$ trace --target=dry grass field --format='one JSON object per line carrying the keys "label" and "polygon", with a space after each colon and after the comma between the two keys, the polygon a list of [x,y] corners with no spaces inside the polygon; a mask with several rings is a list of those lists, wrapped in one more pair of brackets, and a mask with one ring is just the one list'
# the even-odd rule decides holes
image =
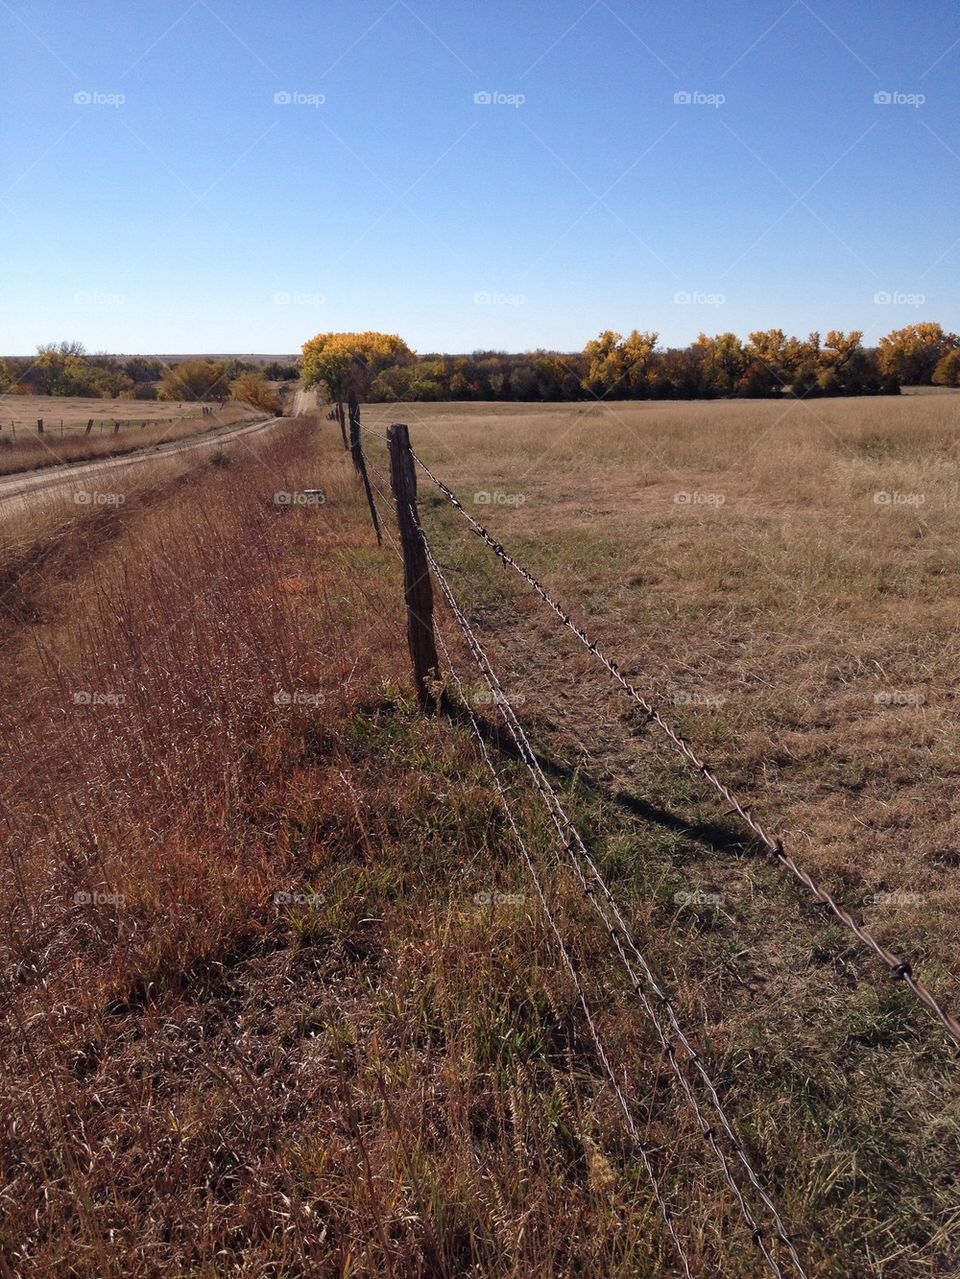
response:
{"label": "dry grass field", "polygon": [[[202,405],[159,401],[123,401],[76,397],[0,395],[0,475],[60,464],[122,454],[168,441],[184,438],[262,415],[246,404],[232,402],[215,409],[211,416],[202,416]],[[37,428],[38,418],[45,423],[42,435]],[[94,421],[89,435],[85,430],[90,420]]]}
{"label": "dry grass field", "polygon": [[[3,763],[0,794],[4,1071],[0,1080],[0,1274],[39,1276],[581,1276],[653,1279],[682,1273],[578,1001],[468,725],[459,716],[421,716],[411,695],[393,517],[380,550],[335,423],[303,417],[218,461],[171,459],[126,484],[123,503],[81,507],[55,496],[6,527],[0,574]],[[583,623],[822,884],[914,966],[949,1010],[959,1010],[960,827],[956,813],[960,464],[955,399],[924,396],[862,401],[575,405],[376,405],[363,410],[372,480],[385,490],[385,426],[406,420],[415,450]],[[737,1126],[747,1155],[792,1231],[807,1276],[889,1279],[957,1275],[960,1066],[948,1038],[906,989],[754,845],[518,577],[505,570],[422,475],[420,513],[430,541],[575,822]],[[768,1272],[590,902],[561,863],[555,833],[524,768],[498,749],[493,756],[694,1275],[749,1279]],[[437,624],[492,736],[496,715],[448,610],[438,603]],[[322,505],[276,498],[319,486]]]}

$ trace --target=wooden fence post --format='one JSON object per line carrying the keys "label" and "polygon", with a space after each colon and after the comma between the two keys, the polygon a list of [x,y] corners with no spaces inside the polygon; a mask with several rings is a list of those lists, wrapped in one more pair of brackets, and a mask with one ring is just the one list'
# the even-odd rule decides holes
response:
{"label": "wooden fence post", "polygon": [[356,470],[360,473],[361,467],[360,416],[359,403],[355,395],[351,393],[348,401],[349,423],[349,441],[351,457]]}
{"label": "wooden fence post", "polygon": [[380,524],[368,475],[362,446],[359,403],[352,394],[349,401],[350,423],[350,450],[353,463],[362,480],[378,544],[382,545]]}
{"label": "wooden fence post", "polygon": [[39,434],[44,434],[44,423],[42,417],[37,420],[37,430]]}
{"label": "wooden fence post", "polygon": [[94,419],[89,419],[86,426],[85,435],[89,435],[91,432],[94,423]]}
{"label": "wooden fence post", "polygon": [[402,423],[390,426],[387,434],[391,466],[391,486],[395,500],[404,566],[404,590],[407,613],[407,636],[418,700],[422,709],[431,712],[437,709],[438,699],[430,684],[439,679],[439,667],[433,627],[433,594],[431,578],[420,531],[416,502],[416,472],[410,448],[408,427]]}
{"label": "wooden fence post", "polygon": [[341,431],[345,450],[349,450],[349,444],[347,436],[344,411],[342,402],[338,401],[336,405],[336,412],[337,418]]}

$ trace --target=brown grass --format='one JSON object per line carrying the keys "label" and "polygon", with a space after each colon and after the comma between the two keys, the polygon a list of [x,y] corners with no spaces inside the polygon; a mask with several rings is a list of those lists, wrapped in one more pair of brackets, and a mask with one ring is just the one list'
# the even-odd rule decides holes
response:
{"label": "brown grass", "polygon": [[[180,462],[110,513],[51,506],[41,529],[19,524],[3,648],[2,870],[5,1069],[0,1085],[0,1254],[11,1273],[31,1275],[651,1276],[679,1273],[564,972],[467,729],[417,714],[408,693],[398,568],[389,546],[379,553],[334,423],[296,422],[254,456],[235,448],[228,467]],[[380,406],[364,411],[369,428],[405,417],[416,449],[463,493],[523,493],[524,503],[470,507],[581,614],[637,680],[672,703],[676,718],[837,893],[917,956],[936,991],[956,1008],[953,643],[956,587],[957,453],[944,398],[802,406],[778,423],[773,405],[613,406],[575,421],[582,408]],[[632,725],[601,675],[421,483],[423,520],[538,743],[558,759],[561,792],[738,1121],[751,1157],[795,1231],[810,1276],[945,1276],[960,1260],[954,1229],[958,1119],[955,1059],[930,1021],[750,847],[689,777]],[[557,864],[548,826],[524,776],[497,756],[606,1041],[698,1274],[753,1279],[762,1265],[589,906]],[[275,493],[321,484],[326,506],[276,505]],[[926,494],[922,506],[874,505],[879,490]],[[678,492],[725,495],[724,504],[673,501]],[[677,896],[698,888],[718,901],[686,907]],[[862,904],[864,897],[909,888],[917,896]],[[922,704],[873,698],[924,689]],[[373,439],[368,450],[380,485],[385,456]],[[463,677],[480,684],[455,644]]]}

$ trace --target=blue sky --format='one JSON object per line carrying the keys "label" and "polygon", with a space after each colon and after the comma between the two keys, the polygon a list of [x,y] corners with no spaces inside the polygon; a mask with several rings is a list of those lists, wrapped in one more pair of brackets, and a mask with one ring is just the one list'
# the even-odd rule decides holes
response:
{"label": "blue sky", "polygon": [[489,0],[477,6],[449,0],[181,0],[66,3],[0,0],[0,226],[5,253],[0,280],[0,352],[23,354],[47,339],[78,338],[90,349],[136,352],[238,351],[291,352],[318,330],[374,328],[401,333],[417,350],[578,348],[603,328],[658,330],[665,344],[684,344],[702,330],[863,328],[868,339],[923,318],[960,330],[960,7],[940,0],[815,0],[675,0],[669,5],[612,0]]}

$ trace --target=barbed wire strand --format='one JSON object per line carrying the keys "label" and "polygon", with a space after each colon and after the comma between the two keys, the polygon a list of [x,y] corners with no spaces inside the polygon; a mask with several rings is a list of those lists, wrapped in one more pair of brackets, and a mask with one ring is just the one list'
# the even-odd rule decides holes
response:
{"label": "barbed wire strand", "polygon": [[693,768],[741,819],[779,864],[783,866],[863,944],[885,964],[893,978],[904,981],[915,996],[941,1024],[956,1045],[960,1048],[960,1022],[942,1007],[933,994],[913,972],[912,963],[886,948],[865,925],[859,923],[785,850],[783,841],[770,835],[761,823],[698,755],[686,738],[665,720],[656,706],[643,696],[622,674],[617,664],[604,654],[597,643],[572,618],[531,573],[514,559],[498,540],[467,512],[456,496],[411,449],[415,461],[496,555],[523,578],[597,659],[624,690],[643,709],[648,722],[654,723]]}
{"label": "barbed wire strand", "polygon": [[[686,1253],[678,1238],[647,1152],[641,1140],[627,1102],[617,1080],[599,1035],[578,974],[564,943],[558,926],[547,902],[544,890],[512,812],[504,789],[478,725],[474,712],[460,679],[441,631],[435,626],[435,633],[461,701],[467,711],[484,760],[490,772],[513,833],[525,862],[544,912],[558,945],[566,968],[572,979],[595,1046],[625,1118],[632,1142],[641,1160],[669,1234],[679,1256],[687,1279],[693,1279]],[[392,549],[402,562],[403,556],[395,538],[389,533]],[[388,502],[387,496],[379,485],[374,485],[384,502]]]}
{"label": "barbed wire strand", "polygon": [[441,632],[437,629],[435,633],[462,702],[466,708],[484,760],[490,772],[501,803],[534,886],[545,917],[553,934],[564,964],[576,991],[592,1040],[625,1120],[633,1147],[639,1157],[651,1186],[657,1205],[681,1262],[685,1276],[692,1279],[690,1264],[679,1238],[648,1153],[641,1139],[631,1111],[602,1042],[580,978],[551,909],[542,883],[516,821],[499,775],[494,765],[460,678],[453,666],[450,654]]}
{"label": "barbed wire strand", "polygon": [[[576,840],[597,884],[613,911],[627,945],[634,954],[655,997],[661,1004],[679,1041],[702,1081],[723,1128],[752,1185],[772,1216],[778,1235],[787,1247],[799,1274],[805,1275],[797,1253],[776,1206],[760,1182],[744,1151],[742,1142],[724,1111],[718,1093],[699,1055],[683,1030],[671,1002],[656,980],[647,962],[637,946],[609,889],[556,796],[488,658],[484,653],[481,668],[494,700],[506,719],[509,711],[508,728],[545,802],[585,893],[597,910],[652,1024],[669,1063],[696,1117],[700,1129],[716,1155],[726,1178],[737,1197],[751,1233],[756,1241],[759,1231],[732,1178],[723,1150],[716,1144],[715,1135],[678,1064],[674,1047],[668,1039],[628,958],[615,928],[592,892],[569,840],[571,833]],[[436,561],[421,525],[416,521],[429,559],[454,614],[470,632],[478,650],[482,650]],[[776,1274],[781,1273],[761,1241],[757,1241]],[[402,553],[390,534],[394,551],[402,560]],[[444,645],[447,663],[455,677],[448,651]],[[377,491],[386,502],[385,492],[377,485]]]}
{"label": "barbed wire strand", "polygon": [[[805,1275],[794,1245],[774,1203],[762,1186],[743,1149],[742,1143],[725,1113],[715,1087],[700,1058],[681,1027],[673,1007],[635,943],[616,902],[577,831],[563,809],[490,662],[455,597],[431,549],[423,529],[418,524],[429,563],[488,686],[553,821],[585,895],[591,900],[621,959],[683,1093],[693,1111],[701,1132],[716,1156],[727,1184],[734,1194],[751,1235],[775,1275],[782,1279],[782,1270],[774,1259],[731,1171],[726,1156],[677,1059],[677,1055],[624,948],[624,943],[633,952],[653,993],[666,1014],[689,1059],[703,1081],[724,1130],[751,1183],[772,1216],[777,1234],[786,1246],[800,1276]],[[570,839],[575,841],[616,922],[616,927],[588,881]]]}

